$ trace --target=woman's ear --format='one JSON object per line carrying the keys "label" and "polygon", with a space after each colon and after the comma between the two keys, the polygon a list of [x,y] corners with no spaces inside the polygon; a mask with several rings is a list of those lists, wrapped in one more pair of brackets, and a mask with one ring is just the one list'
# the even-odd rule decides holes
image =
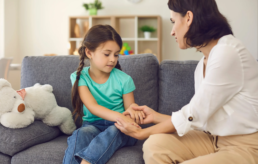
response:
{"label": "woman's ear", "polygon": [[186,15],[187,19],[187,24],[190,28],[190,26],[192,23],[193,19],[193,15],[192,11],[187,11]]}
{"label": "woman's ear", "polygon": [[90,59],[92,58],[92,52],[87,48],[85,48],[85,52],[86,56]]}

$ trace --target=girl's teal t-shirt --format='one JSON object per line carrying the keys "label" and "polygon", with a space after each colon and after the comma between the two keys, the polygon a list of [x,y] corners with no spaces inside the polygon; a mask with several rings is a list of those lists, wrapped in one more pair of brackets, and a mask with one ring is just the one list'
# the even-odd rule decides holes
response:
{"label": "girl's teal t-shirt", "polygon": [[[135,90],[135,86],[133,81],[131,77],[125,73],[120,70],[115,68],[113,69],[112,70],[108,79],[105,83],[101,84],[99,84],[93,81],[90,76],[88,71],[90,67],[84,67],[84,68],[81,72],[80,79],[78,85],[79,86],[87,86],[89,89],[91,93],[99,105],[103,106],[111,110],[116,111],[123,114],[124,110],[123,95],[131,92]],[[83,121],[93,122],[94,121],[101,120],[103,119],[99,117],[94,115],[87,109],[85,105],[83,105],[83,111],[84,115],[82,118]],[[76,72],[77,74],[76,70],[75,72],[71,74],[70,78],[73,86],[76,79]]]}

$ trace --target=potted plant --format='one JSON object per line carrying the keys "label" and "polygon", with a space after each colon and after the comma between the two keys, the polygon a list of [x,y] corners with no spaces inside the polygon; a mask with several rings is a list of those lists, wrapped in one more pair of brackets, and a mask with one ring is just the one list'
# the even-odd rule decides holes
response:
{"label": "potted plant", "polygon": [[103,9],[102,3],[98,0],[95,0],[94,3],[84,3],[83,5],[87,11],[88,9],[89,11],[89,15],[97,15],[97,10]]}
{"label": "potted plant", "polygon": [[145,39],[149,39],[151,37],[151,33],[156,31],[157,30],[153,27],[147,25],[143,25],[145,26],[140,27],[140,29],[143,33],[144,32]]}

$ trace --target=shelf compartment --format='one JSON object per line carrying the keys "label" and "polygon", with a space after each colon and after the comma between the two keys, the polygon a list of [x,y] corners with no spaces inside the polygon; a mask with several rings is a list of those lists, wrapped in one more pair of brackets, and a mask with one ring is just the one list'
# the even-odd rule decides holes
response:
{"label": "shelf compartment", "polygon": [[70,17],[70,21],[69,36],[70,34],[69,38],[77,38],[75,32],[75,28],[76,22],[79,26],[80,33],[79,38],[82,37],[84,37],[88,30],[90,26],[90,22],[89,18],[85,18],[81,17],[78,18],[74,17]]}
{"label": "shelf compartment", "polygon": [[[78,50],[81,45],[82,41],[83,40],[76,40],[74,41],[69,41],[70,45],[69,47],[70,47],[69,51],[69,55],[75,55],[75,50]],[[78,51],[77,54],[78,56]]]}
{"label": "shelf compartment", "polygon": [[[143,41],[138,41],[138,54],[151,53],[157,56],[158,56],[158,48],[157,44],[158,46],[158,41],[147,41],[149,42]],[[152,52],[149,52],[150,49]],[[145,52],[146,51],[148,52]]]}
{"label": "shelf compartment", "polygon": [[114,19],[113,26],[118,33],[119,33],[122,38],[135,38],[135,17],[114,17],[116,18],[112,18]]}
{"label": "shelf compartment", "polygon": [[149,16],[151,17],[143,16],[139,16],[138,19],[138,38],[144,38],[144,33],[140,30],[140,26],[141,27],[145,25],[151,26],[155,28],[156,30],[156,31],[151,33],[151,38],[156,38],[158,37],[158,33],[157,31],[159,27],[158,26],[158,22],[157,17],[153,17]]}

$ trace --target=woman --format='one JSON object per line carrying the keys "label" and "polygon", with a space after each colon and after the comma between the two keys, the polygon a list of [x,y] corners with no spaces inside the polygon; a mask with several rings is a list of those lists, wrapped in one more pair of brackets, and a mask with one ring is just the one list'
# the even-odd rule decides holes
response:
{"label": "woman", "polygon": [[185,49],[190,47],[194,47],[205,55],[198,64],[195,71],[195,94],[189,104],[185,105],[181,110],[172,113],[172,116],[165,115],[158,113],[146,106],[136,107],[133,109],[145,111],[146,117],[143,123],[154,123],[157,125],[144,129],[139,129],[125,122],[120,118],[117,119],[116,127],[126,134],[139,139],[143,139],[148,138],[143,147],[145,163],[150,164],[158,163],[159,164],[165,163],[204,164],[230,163],[235,164],[253,164],[258,163],[258,135],[257,131],[258,127],[258,66],[257,62],[240,41],[234,37],[231,28],[226,19],[218,10],[215,0],[169,0],[168,6],[171,11],[171,21],[174,25],[171,34],[177,41],[180,48]]}

